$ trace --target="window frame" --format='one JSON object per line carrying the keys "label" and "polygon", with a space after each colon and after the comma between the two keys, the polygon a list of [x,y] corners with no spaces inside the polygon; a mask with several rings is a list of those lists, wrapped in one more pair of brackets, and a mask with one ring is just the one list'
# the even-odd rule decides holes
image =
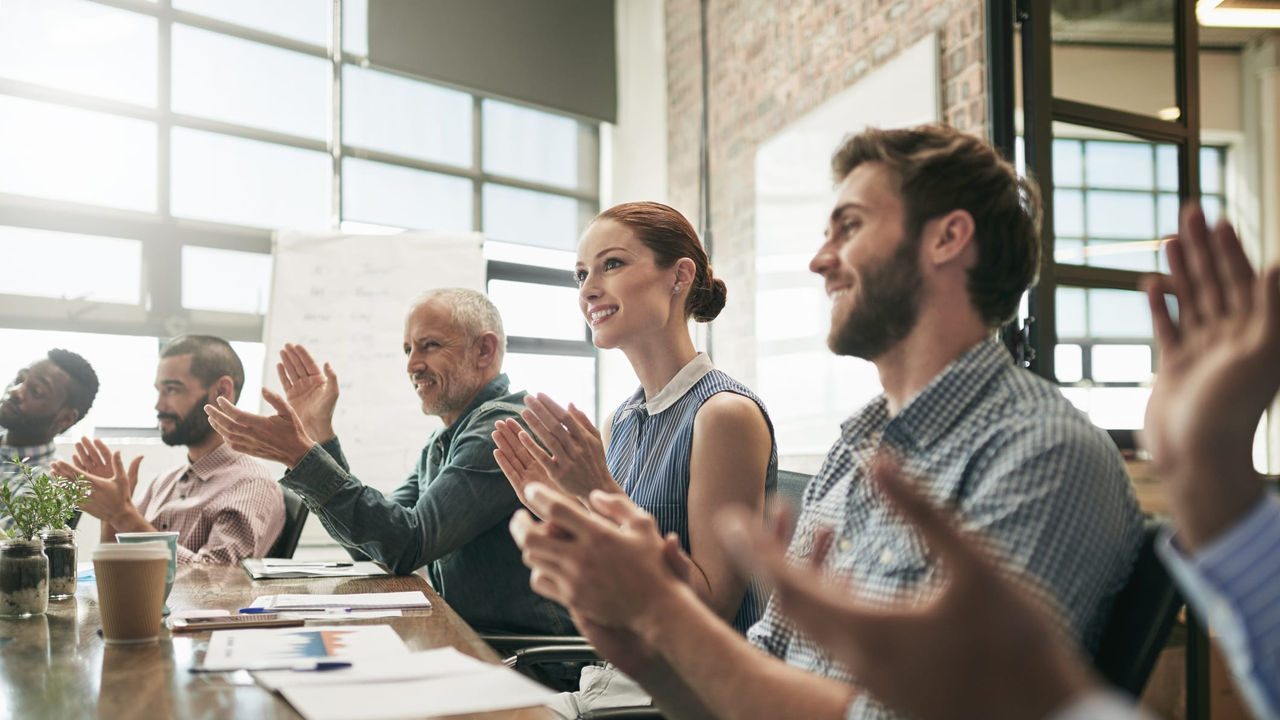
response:
{"label": "window frame", "polygon": [[[371,65],[366,57],[345,51],[342,40],[344,0],[330,0],[330,39],[326,47],[173,8],[170,0],[88,0],[95,3],[156,18],[156,105],[148,107],[0,77],[0,94],[154,123],[157,146],[155,174],[157,187],[156,212],[128,211],[0,192],[0,215],[7,226],[130,239],[142,242],[141,300],[135,305],[0,293],[5,328],[151,336],[161,340],[182,333],[214,334],[232,341],[262,342],[265,314],[187,309],[182,304],[182,251],[186,246],[271,254],[273,229],[174,217],[171,212],[171,132],[178,127],[326,153],[331,157],[330,229],[338,232],[342,226],[343,158],[352,157],[467,179],[473,186],[471,229],[483,233],[483,190],[486,185],[506,186],[572,198],[579,204],[581,223],[593,216],[600,206],[600,127],[597,121]],[[173,64],[172,34],[175,23],[324,59],[330,64],[329,141],[320,140],[173,112],[170,88]],[[347,145],[343,137],[343,68],[349,64],[467,93],[472,99],[472,166],[460,167]],[[574,119],[578,128],[578,187],[567,188],[484,171],[483,163],[484,99],[496,100]],[[488,260],[487,278],[572,287],[572,271]],[[529,337],[509,337],[509,351],[532,354],[596,356],[586,326],[581,342]]]}

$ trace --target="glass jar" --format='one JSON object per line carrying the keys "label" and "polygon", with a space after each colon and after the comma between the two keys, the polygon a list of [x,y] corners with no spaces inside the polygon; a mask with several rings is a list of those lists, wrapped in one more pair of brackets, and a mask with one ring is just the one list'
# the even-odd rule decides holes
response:
{"label": "glass jar", "polygon": [[74,596],[77,586],[77,553],[73,530],[67,528],[46,530],[43,534],[44,553],[48,560],[49,577],[48,582],[49,598],[54,600],[63,599]]}
{"label": "glass jar", "polygon": [[0,542],[0,617],[20,618],[44,614],[48,605],[48,560],[43,551],[43,542],[39,539],[28,540],[13,539]]}

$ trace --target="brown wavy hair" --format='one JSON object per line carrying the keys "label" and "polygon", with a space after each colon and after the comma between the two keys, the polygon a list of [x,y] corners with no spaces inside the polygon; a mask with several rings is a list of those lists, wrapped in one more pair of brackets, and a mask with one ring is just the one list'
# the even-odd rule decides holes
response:
{"label": "brown wavy hair", "polygon": [[695,274],[685,306],[686,317],[690,317],[699,322],[709,322],[717,317],[725,304],[727,289],[723,281],[714,277],[711,265],[694,228],[682,214],[669,206],[660,203],[644,201],[619,204],[600,213],[591,221],[612,220],[633,230],[637,238],[654,253],[657,266],[664,269],[673,266],[680,258],[689,258],[695,263]]}
{"label": "brown wavy hair", "polygon": [[944,125],[927,125],[905,129],[869,129],[846,139],[832,157],[832,171],[838,184],[858,165],[868,162],[881,162],[896,174],[905,209],[905,239],[916,242],[925,223],[959,208],[967,211],[974,219],[977,260],[968,273],[968,290],[972,304],[989,327],[997,327],[1014,317],[1023,292],[1036,281],[1041,257],[1040,229],[1041,215],[1039,191],[1033,180],[1019,177],[1014,167],[986,142]]}

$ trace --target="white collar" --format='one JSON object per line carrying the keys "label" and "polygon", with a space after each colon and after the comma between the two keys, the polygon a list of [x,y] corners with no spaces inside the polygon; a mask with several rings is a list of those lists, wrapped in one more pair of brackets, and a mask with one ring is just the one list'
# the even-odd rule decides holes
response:
{"label": "white collar", "polygon": [[682,397],[709,372],[713,369],[713,365],[707,354],[700,352],[688,363],[651,399],[644,403],[644,407],[650,416],[660,413],[671,406]]}

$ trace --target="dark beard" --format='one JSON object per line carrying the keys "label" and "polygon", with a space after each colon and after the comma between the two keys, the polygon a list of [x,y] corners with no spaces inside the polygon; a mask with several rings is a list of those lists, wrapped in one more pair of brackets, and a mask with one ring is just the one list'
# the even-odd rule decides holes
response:
{"label": "dark beard", "polygon": [[162,442],[170,446],[188,446],[202,442],[209,437],[213,430],[204,408],[205,402],[198,402],[187,415],[179,419],[174,429],[161,435]]}
{"label": "dark beard", "polygon": [[[10,414],[0,412],[0,430],[7,431],[6,435],[16,435],[21,438],[32,438],[47,437],[49,441],[56,435],[53,431],[56,414],[48,417],[40,418],[19,414],[15,411]],[[1,464],[11,458],[0,458]]]}
{"label": "dark beard", "polygon": [[914,242],[904,240],[894,254],[880,265],[863,273],[857,288],[853,308],[840,326],[833,327],[828,338],[828,347],[836,354],[874,360],[908,335],[918,320],[921,280],[918,257],[919,236]]}

